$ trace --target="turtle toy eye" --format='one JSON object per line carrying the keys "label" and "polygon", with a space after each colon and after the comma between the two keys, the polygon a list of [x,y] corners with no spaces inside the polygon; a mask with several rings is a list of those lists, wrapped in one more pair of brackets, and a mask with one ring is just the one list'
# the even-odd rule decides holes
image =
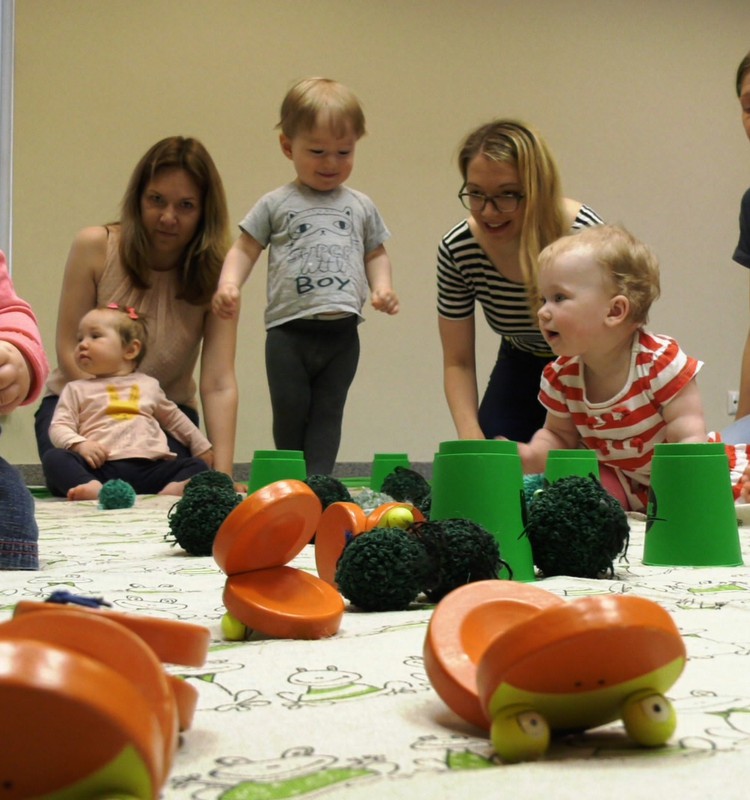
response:
{"label": "turtle toy eye", "polygon": [[622,718],[628,735],[638,744],[651,747],[663,745],[670,737],[676,728],[676,715],[671,703],[661,694],[650,692],[637,694],[628,698],[623,707]]}
{"label": "turtle toy eye", "polygon": [[491,728],[491,739],[496,752],[505,761],[510,763],[536,759],[545,753],[549,745],[550,731],[547,721],[537,712],[530,709],[520,709],[516,706],[505,710],[493,720]]}

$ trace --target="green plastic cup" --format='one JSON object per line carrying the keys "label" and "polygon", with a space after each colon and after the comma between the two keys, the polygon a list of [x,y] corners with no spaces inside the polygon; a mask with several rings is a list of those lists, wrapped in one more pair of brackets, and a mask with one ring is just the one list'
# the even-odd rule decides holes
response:
{"label": "green plastic cup", "polygon": [[656,445],[653,458],[643,559],[643,564],[663,566],[737,566],[743,564],[727,454],[723,443],[666,443]]}
{"label": "green plastic cup", "polygon": [[600,478],[599,462],[595,451],[588,449],[560,449],[549,451],[544,474],[547,481],[551,484],[561,478],[571,476],[589,477],[593,473],[596,478]]}
{"label": "green plastic cup", "polygon": [[[430,519],[468,519],[484,527],[498,542],[501,556],[511,567],[513,580],[529,582],[535,580],[532,551],[528,538],[523,536],[524,526],[522,509],[523,499],[523,477],[521,461],[515,442],[489,441],[443,442],[433,461],[432,494]],[[500,577],[509,578],[508,570],[503,570]]]}
{"label": "green plastic cup", "polygon": [[474,454],[500,454],[517,456],[519,454],[517,443],[513,441],[488,439],[490,440],[452,440],[439,443],[439,455]]}
{"label": "green plastic cup", "polygon": [[305,481],[307,477],[306,465],[303,452],[295,450],[255,450],[252,460],[248,485],[248,493],[252,493],[269,484],[281,480],[294,479]]}
{"label": "green plastic cup", "polygon": [[370,482],[370,489],[377,492],[381,491],[382,486],[384,479],[388,476],[398,467],[410,468],[411,467],[408,455],[405,453],[374,453]]}

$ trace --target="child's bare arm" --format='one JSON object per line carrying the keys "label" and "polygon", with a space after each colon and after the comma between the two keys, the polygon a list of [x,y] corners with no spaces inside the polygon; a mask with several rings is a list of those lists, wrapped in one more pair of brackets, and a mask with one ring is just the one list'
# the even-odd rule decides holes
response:
{"label": "child's bare arm", "polygon": [[578,447],[580,437],[571,417],[558,417],[548,413],[545,422],[544,427],[537,431],[528,444],[518,443],[524,473],[528,474],[543,473],[546,467],[547,454],[552,449],[574,449]]}
{"label": "child's bare arm", "polygon": [[212,300],[212,309],[221,319],[228,319],[235,318],[239,313],[240,289],[250,274],[254,265],[264,248],[256,239],[243,232],[231,247],[224,261],[217,289]]}
{"label": "child's bare arm", "polygon": [[666,431],[666,441],[675,443],[686,442],[705,442],[707,437],[703,408],[700,393],[696,382],[694,378],[663,408],[663,417],[667,426]]}
{"label": "child's bare arm", "polygon": [[397,313],[399,309],[398,297],[392,287],[392,272],[390,260],[384,246],[382,245],[365,255],[365,270],[370,291],[372,304],[375,309],[392,315]]}

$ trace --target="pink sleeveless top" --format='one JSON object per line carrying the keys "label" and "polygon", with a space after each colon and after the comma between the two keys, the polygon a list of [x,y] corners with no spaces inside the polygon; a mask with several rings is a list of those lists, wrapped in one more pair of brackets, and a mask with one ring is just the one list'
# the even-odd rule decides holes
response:
{"label": "pink sleeveless top", "polygon": [[[97,306],[114,302],[133,307],[146,318],[148,330],[147,354],[138,370],[157,379],[168,398],[178,404],[197,408],[196,383],[193,375],[198,359],[207,314],[211,312],[209,303],[197,306],[175,297],[178,287],[178,270],[152,271],[150,276],[151,288],[136,289],[121,264],[118,250],[119,228],[108,229],[108,241],[105,267],[97,287]],[[59,395],[65,383],[61,370],[56,367],[47,383],[47,394]]]}

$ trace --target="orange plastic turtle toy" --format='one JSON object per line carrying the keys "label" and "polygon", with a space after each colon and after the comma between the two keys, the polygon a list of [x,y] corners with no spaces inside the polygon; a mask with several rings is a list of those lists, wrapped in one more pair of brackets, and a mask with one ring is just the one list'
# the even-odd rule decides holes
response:
{"label": "orange plastic turtle toy", "polygon": [[0,784],[4,800],[41,797],[63,800],[116,797],[122,800],[155,800],[166,782],[178,744],[179,732],[190,727],[197,702],[196,688],[165,672],[162,662],[201,666],[206,658],[210,636],[208,629],[190,624],[70,605],[25,601],[17,605],[12,619],[0,625]]}
{"label": "orange plastic turtle toy", "polygon": [[554,733],[582,731],[621,719],[630,738],[639,745],[652,747],[665,744],[676,728],[676,714],[665,694],[681,674],[686,662],[685,645],[671,616],[659,605],[641,597],[622,595],[593,596],[566,602],[552,593],[532,586],[503,581],[480,581],[457,589],[442,600],[431,618],[424,646],[425,668],[433,686],[447,705],[465,720],[489,730],[493,746],[503,760],[513,762],[535,759],[544,754]]}

